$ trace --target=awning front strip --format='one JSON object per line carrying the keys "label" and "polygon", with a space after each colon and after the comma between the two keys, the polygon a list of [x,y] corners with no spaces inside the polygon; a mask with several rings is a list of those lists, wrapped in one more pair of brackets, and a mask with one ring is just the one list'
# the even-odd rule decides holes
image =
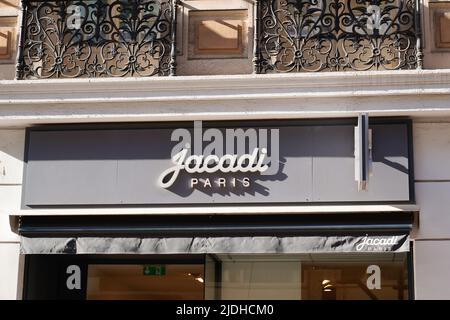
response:
{"label": "awning front strip", "polygon": [[135,238],[129,237],[125,238],[91,237],[67,238],[35,238],[21,237],[21,254],[27,254],[190,254],[213,253],[217,254],[224,253],[237,254],[288,253],[292,254],[319,253],[385,252],[409,252],[409,236],[405,233],[395,235],[347,236],[313,236],[291,237],[210,237],[176,238]]}

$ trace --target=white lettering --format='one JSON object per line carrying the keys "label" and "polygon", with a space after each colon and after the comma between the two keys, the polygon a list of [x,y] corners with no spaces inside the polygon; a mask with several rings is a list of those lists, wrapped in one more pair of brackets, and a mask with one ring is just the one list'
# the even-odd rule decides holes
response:
{"label": "white lettering", "polygon": [[217,182],[218,186],[221,187],[225,187],[226,185],[226,179],[224,178],[219,178]]}
{"label": "white lettering", "polygon": [[356,250],[359,251],[363,250],[366,246],[369,247],[369,246],[374,247],[390,246],[397,245],[398,241],[397,236],[393,236],[389,238],[370,238],[366,235],[358,245],[356,245]]}
{"label": "white lettering", "polygon": [[[219,161],[219,157],[215,155],[209,155],[205,157],[203,165],[204,171],[208,173],[213,173],[218,171],[219,169],[218,165]],[[212,166],[208,166],[211,162]]]}
{"label": "white lettering", "polygon": [[175,165],[172,167],[166,170],[160,175],[159,180],[159,185],[163,188],[167,188],[173,185],[173,184],[176,180],[177,179],[180,172],[180,170],[184,169],[185,167],[184,163],[188,149],[183,149],[172,157],[172,161]]}
{"label": "white lettering", "polygon": [[194,155],[190,155],[186,160],[185,164],[185,168],[186,172],[190,173],[203,172],[203,170],[204,169],[200,168],[201,164],[201,156]]}
{"label": "white lettering", "polygon": [[[185,148],[171,158],[174,166],[162,172],[158,180],[159,187],[168,188],[174,184],[182,170],[184,170],[189,173],[200,173],[205,172],[209,173],[222,172],[265,172],[270,166],[263,164],[267,151],[264,147],[260,153],[258,148],[255,148],[251,154],[244,154],[239,157],[230,155],[227,154],[220,158],[215,155],[209,155],[205,157],[195,155],[187,157],[188,149]],[[225,163],[229,160],[228,164]],[[258,154],[260,155],[258,160]]]}
{"label": "white lettering", "polygon": [[198,179],[196,178],[192,178],[191,180],[191,184],[190,185],[192,189],[195,185],[199,184],[198,183]]}
{"label": "white lettering", "polygon": [[211,308],[211,307],[196,306],[192,307],[185,304],[182,305],[184,306],[177,307],[176,314],[179,315],[201,315],[205,318],[207,318],[210,312]]}
{"label": "white lettering", "polygon": [[[237,156],[236,155],[226,154],[220,158],[219,165],[219,167],[223,169],[221,171],[225,173],[230,172],[233,168],[234,167],[237,160]],[[228,163],[228,165],[225,164]]]}
{"label": "white lettering", "polygon": [[207,178],[206,180],[205,178],[204,187],[206,188],[207,187],[211,187],[211,183],[209,178]]}

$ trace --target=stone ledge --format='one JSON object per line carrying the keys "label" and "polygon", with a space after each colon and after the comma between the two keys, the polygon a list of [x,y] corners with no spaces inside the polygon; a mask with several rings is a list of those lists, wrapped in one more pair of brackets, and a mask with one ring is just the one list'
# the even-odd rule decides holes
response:
{"label": "stone ledge", "polygon": [[[344,72],[302,73],[253,75],[199,76],[157,77],[123,78],[89,78],[67,79],[17,80],[0,80],[1,88],[7,89],[7,94],[20,93],[57,94],[87,92],[102,93],[101,91],[112,93],[125,92],[143,92],[147,95],[154,95],[160,92],[169,92],[195,89],[194,92],[205,89],[214,89],[224,91],[239,88],[247,90],[251,89],[292,90],[293,88],[312,91],[324,91],[330,88],[351,88],[356,91],[366,88],[381,87],[394,87],[392,89],[415,86],[431,86],[450,85],[450,69],[439,69],[435,70],[406,70],[384,71]],[[5,97],[5,90],[0,90],[0,97]]]}
{"label": "stone ledge", "polygon": [[419,212],[419,207],[416,205],[352,205],[292,205],[276,206],[268,204],[259,206],[223,206],[199,207],[164,207],[142,208],[100,208],[78,209],[35,209],[11,211],[6,213],[12,216],[23,216],[30,215],[34,216],[71,215],[185,215],[208,214],[212,215],[231,214],[289,214],[340,213],[367,213],[396,212],[400,213]]}
{"label": "stone ledge", "polygon": [[323,117],[352,117],[361,112],[368,112],[374,116],[403,116],[441,118],[450,117],[450,69],[435,70],[388,71],[374,72],[341,72],[252,75],[159,77],[149,78],[115,78],[0,81],[0,127],[21,127],[45,123],[164,121],[266,119],[318,118]]}

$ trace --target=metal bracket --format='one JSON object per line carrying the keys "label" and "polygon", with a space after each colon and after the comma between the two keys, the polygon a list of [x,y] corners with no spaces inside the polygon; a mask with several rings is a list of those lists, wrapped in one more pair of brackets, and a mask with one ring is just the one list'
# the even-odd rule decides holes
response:
{"label": "metal bracket", "polygon": [[354,132],[355,150],[354,154],[355,156],[355,179],[358,185],[358,191],[368,190],[369,177],[372,173],[372,131],[369,127],[369,117],[367,113],[363,113],[358,116],[358,124],[355,128]]}

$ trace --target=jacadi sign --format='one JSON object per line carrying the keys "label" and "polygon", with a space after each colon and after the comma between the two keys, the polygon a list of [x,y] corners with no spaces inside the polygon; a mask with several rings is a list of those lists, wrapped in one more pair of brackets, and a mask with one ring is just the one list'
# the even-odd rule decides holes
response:
{"label": "jacadi sign", "polygon": [[[244,121],[157,123],[147,123],[116,125],[51,128],[43,127],[29,129],[26,158],[25,183],[23,201],[23,208],[84,205],[115,206],[206,205],[272,204],[357,203],[389,201],[410,201],[412,180],[410,176],[408,126],[400,119],[396,122],[371,124],[373,140],[373,167],[369,192],[359,190],[355,177],[355,121],[345,119],[338,121],[330,120],[290,120]],[[369,239],[363,247],[373,248]]]}
{"label": "jacadi sign", "polygon": [[239,188],[250,188],[254,179],[259,175],[272,175],[277,173],[279,169],[279,129],[256,128],[228,128],[224,129],[212,128],[204,129],[201,121],[195,121],[193,131],[185,128],[176,128],[171,135],[171,142],[175,143],[171,152],[171,165],[161,173],[158,179],[159,188],[169,189],[180,181],[181,172],[189,175],[189,188],[206,189]]}

